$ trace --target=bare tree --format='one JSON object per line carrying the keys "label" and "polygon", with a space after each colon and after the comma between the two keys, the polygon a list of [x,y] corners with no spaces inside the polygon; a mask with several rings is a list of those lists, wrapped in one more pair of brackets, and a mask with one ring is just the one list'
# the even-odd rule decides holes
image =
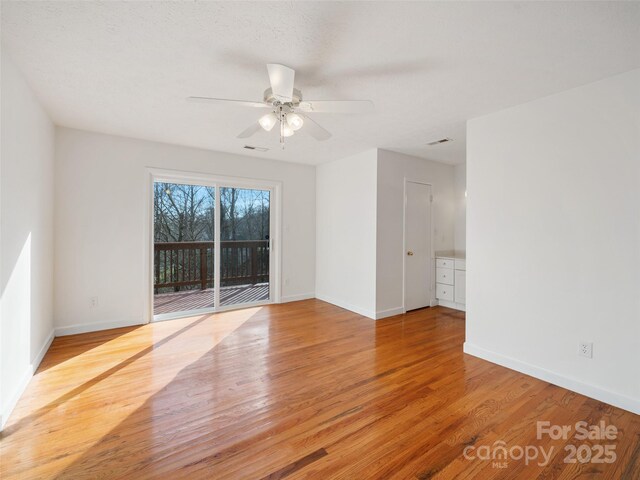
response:
{"label": "bare tree", "polygon": [[154,188],[154,236],[156,242],[170,242],[193,241],[213,240],[214,218],[213,188],[201,186],[164,183],[155,183]]}

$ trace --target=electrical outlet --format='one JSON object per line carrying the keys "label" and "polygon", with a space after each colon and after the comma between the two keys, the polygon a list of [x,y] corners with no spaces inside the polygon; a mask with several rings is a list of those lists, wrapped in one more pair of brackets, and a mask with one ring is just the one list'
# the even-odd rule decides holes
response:
{"label": "electrical outlet", "polygon": [[96,296],[92,297],[91,296],[89,302],[90,304],[90,308],[97,308],[98,306],[98,297]]}
{"label": "electrical outlet", "polygon": [[588,358],[592,358],[593,356],[593,343],[591,342],[587,342],[581,341],[579,344],[579,355]]}

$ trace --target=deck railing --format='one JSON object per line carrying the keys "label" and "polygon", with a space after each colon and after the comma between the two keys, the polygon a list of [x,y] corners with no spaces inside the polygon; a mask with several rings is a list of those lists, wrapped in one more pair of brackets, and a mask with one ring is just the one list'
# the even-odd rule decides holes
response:
{"label": "deck railing", "polygon": [[[205,289],[214,287],[214,260],[215,242],[164,242],[154,244],[154,287],[155,293],[169,289],[176,291],[196,288]],[[269,273],[269,240],[259,240],[257,241],[221,241],[220,247],[221,263],[221,286],[262,283],[268,281]]]}

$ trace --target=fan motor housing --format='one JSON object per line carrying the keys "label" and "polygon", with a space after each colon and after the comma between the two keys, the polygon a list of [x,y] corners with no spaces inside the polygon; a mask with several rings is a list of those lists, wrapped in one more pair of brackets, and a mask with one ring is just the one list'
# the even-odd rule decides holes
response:
{"label": "fan motor housing", "polygon": [[292,101],[283,103],[273,95],[272,88],[267,88],[264,93],[264,102],[274,106],[282,105],[295,106],[299,104],[302,100],[302,95],[300,90],[293,88]]}

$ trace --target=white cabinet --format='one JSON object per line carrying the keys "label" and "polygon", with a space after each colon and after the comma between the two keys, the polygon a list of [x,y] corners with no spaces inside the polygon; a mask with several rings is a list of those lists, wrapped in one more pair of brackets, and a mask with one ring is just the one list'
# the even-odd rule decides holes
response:
{"label": "white cabinet", "polygon": [[466,261],[464,255],[457,252],[452,252],[449,254],[436,254],[436,297],[440,305],[460,310],[465,310],[466,296]]}
{"label": "white cabinet", "polygon": [[454,299],[456,303],[462,304],[466,304],[466,271],[462,270],[455,270],[454,276],[455,280],[455,292]]}

